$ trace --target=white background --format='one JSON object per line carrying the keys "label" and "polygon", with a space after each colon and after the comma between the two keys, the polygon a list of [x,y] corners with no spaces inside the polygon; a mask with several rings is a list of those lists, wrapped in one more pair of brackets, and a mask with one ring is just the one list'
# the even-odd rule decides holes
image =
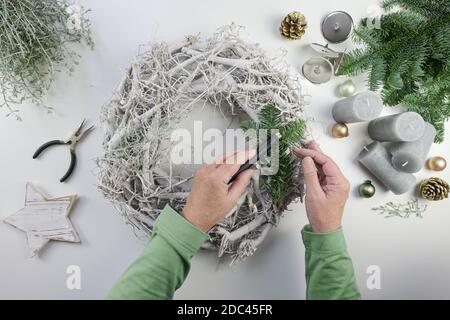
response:
{"label": "white background", "polygon": [[[233,22],[246,26],[250,37],[272,54],[282,47],[288,48],[288,60],[297,70],[314,52],[307,46],[313,42],[324,43],[320,30],[320,22],[324,15],[333,10],[346,10],[357,22],[376,1],[286,1],[260,0],[249,1],[163,0],[86,0],[80,2],[93,11],[89,14],[96,46],[94,52],[81,47],[82,60],[72,77],[60,75],[46,101],[56,108],[56,113],[50,115],[32,105],[20,106],[23,123],[0,116],[0,219],[22,208],[26,181],[34,182],[52,196],[77,193],[80,198],[72,213],[72,220],[82,239],[82,244],[51,242],[38,259],[29,259],[25,234],[6,224],[0,223],[0,298],[15,298],[102,299],[118,277],[143,248],[144,242],[135,238],[128,226],[96,189],[95,159],[101,152],[102,131],[97,129],[78,146],[79,164],[69,183],[60,184],[59,179],[67,168],[69,160],[68,148],[55,148],[37,160],[30,159],[34,151],[44,141],[67,136],[84,116],[96,123],[101,106],[107,102],[140,44],[153,41],[175,42],[190,34],[210,35],[217,27]],[[403,202],[413,195],[395,196],[384,189],[376,181],[377,195],[370,200],[356,197],[355,189],[369,176],[354,160],[364,144],[370,141],[366,133],[367,123],[350,125],[350,137],[339,140],[330,137],[331,107],[337,99],[336,86],[344,79],[336,79],[319,87],[306,83],[312,98],[307,112],[312,119],[313,134],[325,151],[337,161],[353,185],[352,195],[347,205],[343,226],[363,297],[369,299],[450,298],[450,241],[448,200],[430,204],[424,219],[384,219],[370,210],[388,201]],[[193,260],[191,272],[175,298],[238,299],[242,298],[301,299],[305,297],[304,252],[299,230],[307,222],[303,205],[294,205],[256,254],[238,266],[218,265],[214,254],[200,252]],[[301,41],[287,41],[279,36],[277,29],[282,17],[292,10],[299,10],[306,15],[309,25],[306,35]],[[81,266],[82,290],[66,290],[66,267],[73,264]],[[366,286],[366,268],[377,264],[381,269],[381,290],[368,290]],[[450,136],[444,144],[432,146],[431,154],[449,157]],[[437,174],[423,169],[416,177],[421,179]],[[363,78],[355,80],[360,91],[364,89]],[[448,170],[436,175],[449,180]],[[351,47],[348,41],[337,48]]]}

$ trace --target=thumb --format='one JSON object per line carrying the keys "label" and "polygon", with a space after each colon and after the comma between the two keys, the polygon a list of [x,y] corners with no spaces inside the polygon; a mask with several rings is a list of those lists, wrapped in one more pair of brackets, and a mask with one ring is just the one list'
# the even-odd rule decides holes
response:
{"label": "thumb", "polygon": [[311,191],[315,193],[323,193],[323,191],[318,178],[317,169],[313,160],[311,157],[305,157],[302,162],[304,179],[306,187],[306,192]]}

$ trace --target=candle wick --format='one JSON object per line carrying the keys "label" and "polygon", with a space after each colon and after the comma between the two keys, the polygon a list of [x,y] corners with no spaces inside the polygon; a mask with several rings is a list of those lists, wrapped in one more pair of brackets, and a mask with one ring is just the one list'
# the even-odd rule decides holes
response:
{"label": "candle wick", "polygon": [[370,106],[370,102],[368,98],[365,99],[367,106],[371,107]]}
{"label": "candle wick", "polygon": [[365,147],[364,145],[363,149],[368,152],[369,150],[366,145]]}
{"label": "candle wick", "polygon": [[340,25],[337,23],[335,23],[334,28],[335,31],[338,31],[340,29]]}
{"label": "candle wick", "polygon": [[403,163],[402,166],[403,167],[404,167],[410,162],[408,161],[407,161]]}

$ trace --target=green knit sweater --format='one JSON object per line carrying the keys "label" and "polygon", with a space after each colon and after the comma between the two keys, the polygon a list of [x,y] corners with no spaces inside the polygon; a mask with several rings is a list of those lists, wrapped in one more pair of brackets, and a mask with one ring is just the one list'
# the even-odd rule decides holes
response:
{"label": "green knit sweater", "polygon": [[[191,224],[169,206],[166,206],[156,221],[152,237],[140,256],[136,259],[120,278],[108,295],[108,299],[171,299],[176,291],[183,283],[189,271],[191,259],[205,241],[209,239],[208,235]],[[312,232],[311,228],[308,224],[302,231],[302,236],[306,251],[305,261],[306,265],[307,299],[359,299],[360,295],[354,274],[351,258],[347,252],[343,233],[341,229],[334,232],[321,234]]]}

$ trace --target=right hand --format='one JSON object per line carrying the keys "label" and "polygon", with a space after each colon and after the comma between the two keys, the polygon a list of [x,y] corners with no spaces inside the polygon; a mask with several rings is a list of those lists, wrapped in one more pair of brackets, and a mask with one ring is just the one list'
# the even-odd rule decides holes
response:
{"label": "right hand", "polygon": [[206,232],[212,228],[215,224],[225,217],[228,212],[234,207],[249,183],[253,173],[252,169],[246,170],[239,174],[235,181],[229,187],[228,182],[244,162],[254,156],[256,150],[243,150],[228,156],[222,156],[216,159],[215,163],[202,166],[195,173],[192,189],[187,199],[187,202],[182,213],[184,217],[194,225]]}
{"label": "right hand", "polygon": [[349,194],[350,185],[335,162],[323,153],[318,146],[316,142],[313,141],[309,143],[308,148],[294,148],[293,151],[296,156],[303,159],[302,164],[306,189],[305,202],[308,219],[314,232],[321,233],[333,232],[340,228],[345,204],[348,198]]}

